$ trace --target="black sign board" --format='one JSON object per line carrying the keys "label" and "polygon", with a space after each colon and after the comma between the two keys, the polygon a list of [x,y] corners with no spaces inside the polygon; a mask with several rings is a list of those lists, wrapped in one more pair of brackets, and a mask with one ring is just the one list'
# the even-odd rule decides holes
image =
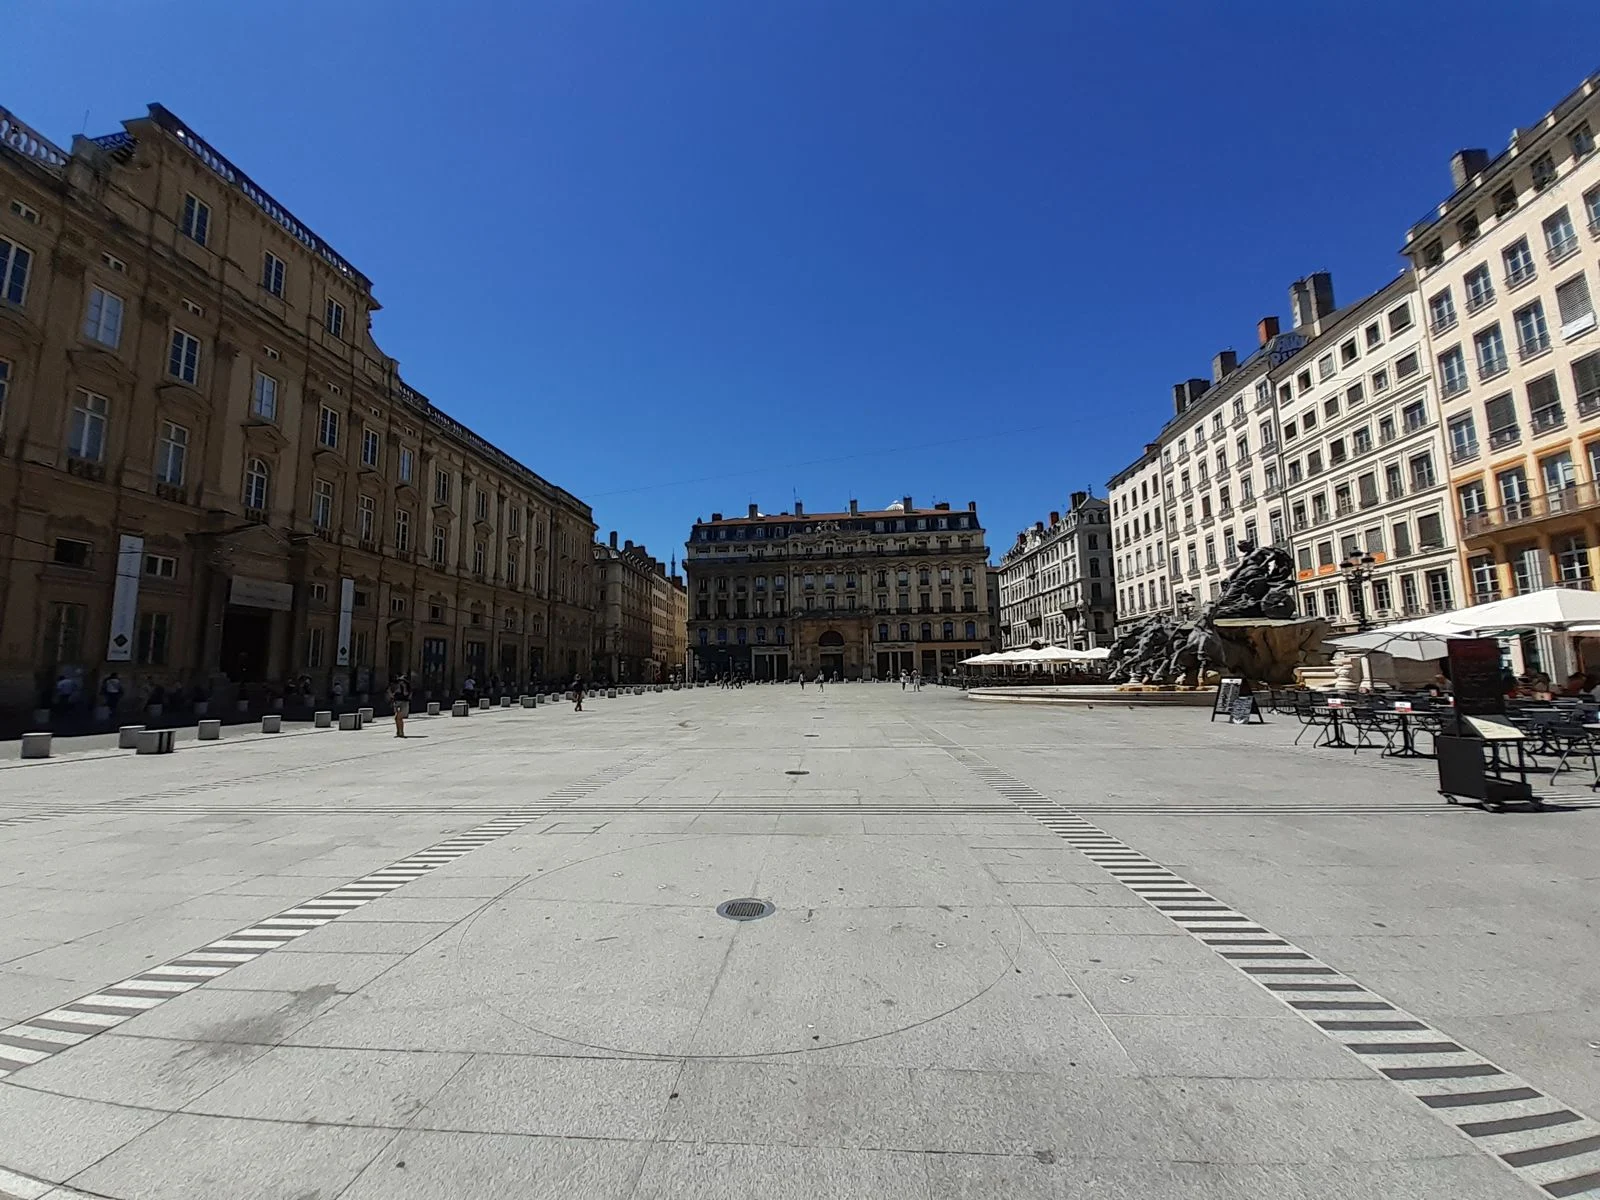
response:
{"label": "black sign board", "polygon": [[1247,679],[1223,676],[1219,680],[1210,719],[1214,722],[1218,715],[1227,717],[1232,724],[1248,724],[1252,715],[1258,723],[1264,723],[1253,691]]}
{"label": "black sign board", "polygon": [[1505,694],[1498,641],[1486,638],[1448,640],[1448,658],[1456,713],[1461,716],[1500,716],[1505,714]]}

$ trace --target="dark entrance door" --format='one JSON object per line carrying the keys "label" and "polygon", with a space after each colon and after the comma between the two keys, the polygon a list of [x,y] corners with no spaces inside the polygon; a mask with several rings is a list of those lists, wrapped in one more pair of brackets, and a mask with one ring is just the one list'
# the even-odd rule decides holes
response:
{"label": "dark entrance door", "polygon": [[224,612],[220,645],[220,669],[235,683],[257,682],[266,678],[271,629],[272,611],[263,609],[229,606]]}
{"label": "dark entrance door", "polygon": [[821,669],[823,674],[830,678],[843,675],[844,667],[844,657],[842,653],[821,653]]}

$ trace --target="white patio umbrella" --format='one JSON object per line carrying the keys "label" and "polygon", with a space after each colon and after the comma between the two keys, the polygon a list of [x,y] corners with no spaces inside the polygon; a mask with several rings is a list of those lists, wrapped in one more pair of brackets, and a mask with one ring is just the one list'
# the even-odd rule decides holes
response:
{"label": "white patio umbrella", "polygon": [[1448,638],[1465,636],[1464,631],[1447,625],[1446,618],[1458,614],[1438,614],[1329,639],[1329,644],[1338,649],[1347,651],[1388,653],[1391,657],[1422,661],[1435,660],[1448,656]]}
{"label": "white patio umbrella", "polygon": [[1061,663],[1081,661],[1084,652],[1064,647],[1048,646],[1035,651],[1029,651],[1031,661],[1043,663]]}
{"label": "white patio umbrella", "polygon": [[1600,594],[1586,590],[1569,588],[1546,588],[1440,615],[1440,619],[1459,630],[1483,633],[1529,629],[1568,631],[1574,626],[1600,624]]}
{"label": "white patio umbrella", "polygon": [[1103,661],[1110,657],[1110,647],[1093,647],[1077,653],[1081,661]]}

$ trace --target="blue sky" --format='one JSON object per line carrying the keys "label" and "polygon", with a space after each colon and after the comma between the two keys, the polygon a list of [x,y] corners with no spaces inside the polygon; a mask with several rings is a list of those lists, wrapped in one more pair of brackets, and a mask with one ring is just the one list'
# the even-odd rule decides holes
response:
{"label": "blue sky", "polygon": [[977,501],[998,555],[1016,530],[1127,464],[1169,413],[1171,382],[1208,371],[1215,350],[1251,347],[1257,317],[1286,311],[1289,280],[1327,268],[1341,304],[1381,285],[1399,270],[1404,229],[1448,192],[1448,155],[1464,145],[1502,148],[1513,125],[1531,123],[1600,63],[1600,7],[1547,0],[1321,4],[900,2],[785,0],[425,4],[396,0],[264,4],[51,0],[12,13],[0,103],[63,144],[165,102],[376,281],[378,339],[414,386],[529,465],[592,503],[598,521],[668,557],[697,516],[803,501],[811,511],[897,499]]}

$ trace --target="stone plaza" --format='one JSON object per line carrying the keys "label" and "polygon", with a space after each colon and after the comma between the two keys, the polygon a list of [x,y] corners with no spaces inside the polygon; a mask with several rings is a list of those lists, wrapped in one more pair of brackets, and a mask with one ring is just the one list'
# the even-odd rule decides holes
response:
{"label": "stone plaza", "polygon": [[121,1200],[770,1197],[1001,1200],[1571,1196],[1600,1190],[1600,1082],[1593,793],[1565,775],[1547,813],[1494,815],[1442,803],[1429,765],[1292,745],[1299,725],[1209,723],[1207,710],[970,703],[959,690],[858,684],[667,691],[413,719],[405,742],[385,727],[244,731],[142,757],[106,738],[57,743],[49,760],[0,762],[0,1198]]}

